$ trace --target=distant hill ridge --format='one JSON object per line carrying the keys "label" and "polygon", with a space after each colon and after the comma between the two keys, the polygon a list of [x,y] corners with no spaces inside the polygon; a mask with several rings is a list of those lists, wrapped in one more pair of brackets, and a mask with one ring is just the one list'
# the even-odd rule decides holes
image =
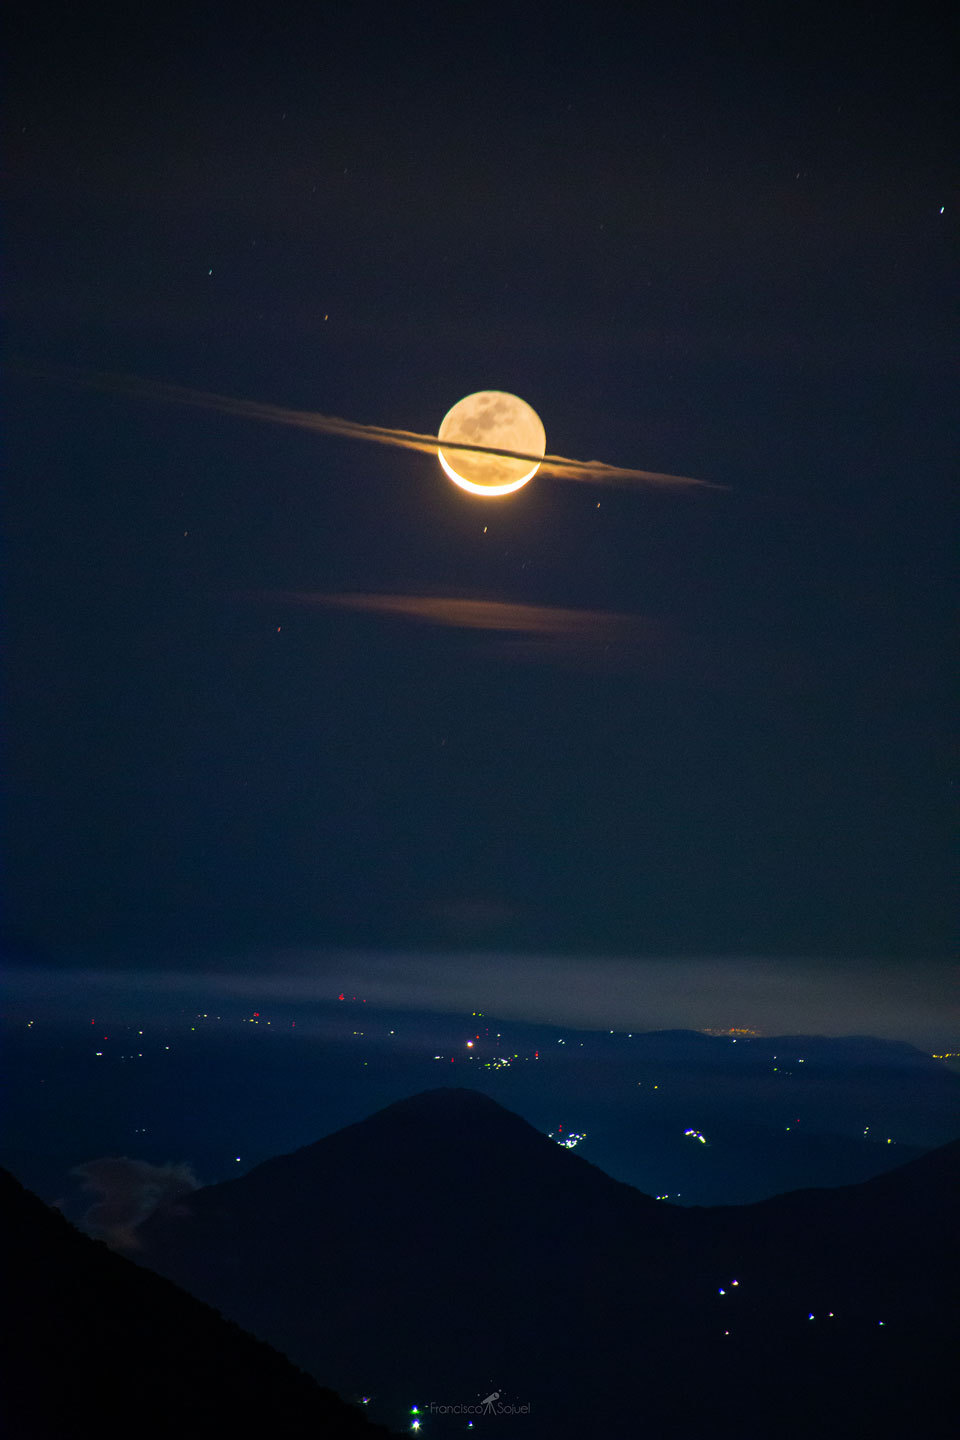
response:
{"label": "distant hill ridge", "polygon": [[299,1193],[309,1173],[322,1174],[326,1184],[340,1184],[347,1161],[353,1176],[363,1173],[380,1184],[387,1166],[410,1187],[429,1188],[432,1176],[444,1175],[446,1183],[481,1184],[484,1170],[498,1169],[500,1185],[518,1192],[533,1180],[542,1185],[544,1173],[562,1176],[567,1187],[579,1191],[593,1185],[611,1202],[646,1210],[651,1217],[664,1214],[661,1205],[630,1186],[617,1181],[582,1157],[572,1155],[528,1122],[483,1093],[464,1087],[443,1087],[406,1098],[297,1151],[262,1162],[241,1178],[205,1188],[205,1194],[227,1189],[231,1195],[242,1193],[233,1187],[242,1184],[245,1193],[289,1184]]}
{"label": "distant hill ridge", "polygon": [[[919,1392],[934,1409],[945,1400],[945,1376],[956,1323],[953,1297],[956,1280],[955,1208],[960,1142],[850,1189],[797,1192],[747,1206],[680,1210],[618,1183],[479,1092],[443,1088],[403,1100],[308,1147],[262,1164],[244,1176],[198,1191],[143,1226],[144,1260],[270,1341],[313,1374],[321,1366],[340,1390],[371,1389],[396,1405],[429,1399],[449,1404],[503,1386],[532,1404],[524,1435],[634,1437],[641,1420],[661,1436],[806,1436],[819,1433],[909,1434]],[[827,1402],[837,1427],[824,1433],[823,1408]]]}

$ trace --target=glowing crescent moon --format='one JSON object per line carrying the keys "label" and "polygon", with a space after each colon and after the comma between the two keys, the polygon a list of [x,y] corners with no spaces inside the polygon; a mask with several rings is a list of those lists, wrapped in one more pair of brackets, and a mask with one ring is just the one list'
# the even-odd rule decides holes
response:
{"label": "glowing crescent moon", "polygon": [[[515,395],[498,391],[481,391],[469,395],[457,402],[446,414],[439,428],[438,439],[452,445],[458,444],[485,446],[528,455],[544,456],[546,440],[543,424],[531,406]],[[437,454],[441,466],[452,481],[472,494],[489,497],[506,495],[519,489],[531,479],[540,467],[539,461],[531,467],[529,460],[506,454],[494,455],[438,448]]]}

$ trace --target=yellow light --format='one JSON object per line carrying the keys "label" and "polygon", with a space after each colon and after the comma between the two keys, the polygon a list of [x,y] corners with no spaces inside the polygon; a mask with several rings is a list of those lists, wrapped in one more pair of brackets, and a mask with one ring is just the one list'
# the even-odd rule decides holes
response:
{"label": "yellow light", "polygon": [[539,462],[517,480],[496,485],[488,485],[478,484],[463,477],[454,470],[445,457],[442,450],[438,449],[438,459],[447,476],[464,490],[479,496],[494,497],[510,494],[521,488],[535,475],[540,467]]}

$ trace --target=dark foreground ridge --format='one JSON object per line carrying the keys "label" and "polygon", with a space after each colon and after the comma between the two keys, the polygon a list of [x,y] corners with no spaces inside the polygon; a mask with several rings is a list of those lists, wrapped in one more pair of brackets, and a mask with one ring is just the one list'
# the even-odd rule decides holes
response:
{"label": "dark foreground ridge", "polygon": [[241,1435],[329,1437],[333,1440],[389,1440],[389,1433],[299,1370],[283,1356],[163,1278],[137,1266],[87,1237],[0,1169],[0,1202],[3,1218],[3,1368],[0,1431],[9,1440],[63,1440],[82,1435],[118,1440],[122,1437],[205,1437]]}
{"label": "dark foreground ridge", "polygon": [[[945,1406],[955,1334],[955,1212],[960,1144],[949,1145],[869,1182],[840,1189],[798,1192],[746,1207],[683,1209],[658,1202],[611,1178],[482,1094],[445,1088],[402,1101],[291,1155],[266,1162],[243,1177],[198,1191],[145,1224],[141,1257],[344,1393],[373,1392],[394,1422],[410,1403],[466,1404],[495,1389],[531,1411],[509,1422],[527,1440],[571,1436],[742,1437],[911,1434]],[[430,1434],[460,1433],[432,1418]]]}

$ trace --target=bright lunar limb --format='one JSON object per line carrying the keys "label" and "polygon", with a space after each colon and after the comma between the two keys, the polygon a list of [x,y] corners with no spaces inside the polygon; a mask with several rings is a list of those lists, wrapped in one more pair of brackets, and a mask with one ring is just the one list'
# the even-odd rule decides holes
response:
{"label": "bright lunar limb", "polygon": [[[545,431],[540,418],[530,405],[515,395],[498,391],[480,391],[467,396],[449,409],[440,426],[438,439],[452,444],[457,442],[542,457],[545,452]],[[451,480],[470,493],[485,496],[502,496],[518,490],[532,478],[540,467],[540,463],[507,455],[485,454],[463,450],[444,450],[442,444],[437,453],[440,464]]]}

